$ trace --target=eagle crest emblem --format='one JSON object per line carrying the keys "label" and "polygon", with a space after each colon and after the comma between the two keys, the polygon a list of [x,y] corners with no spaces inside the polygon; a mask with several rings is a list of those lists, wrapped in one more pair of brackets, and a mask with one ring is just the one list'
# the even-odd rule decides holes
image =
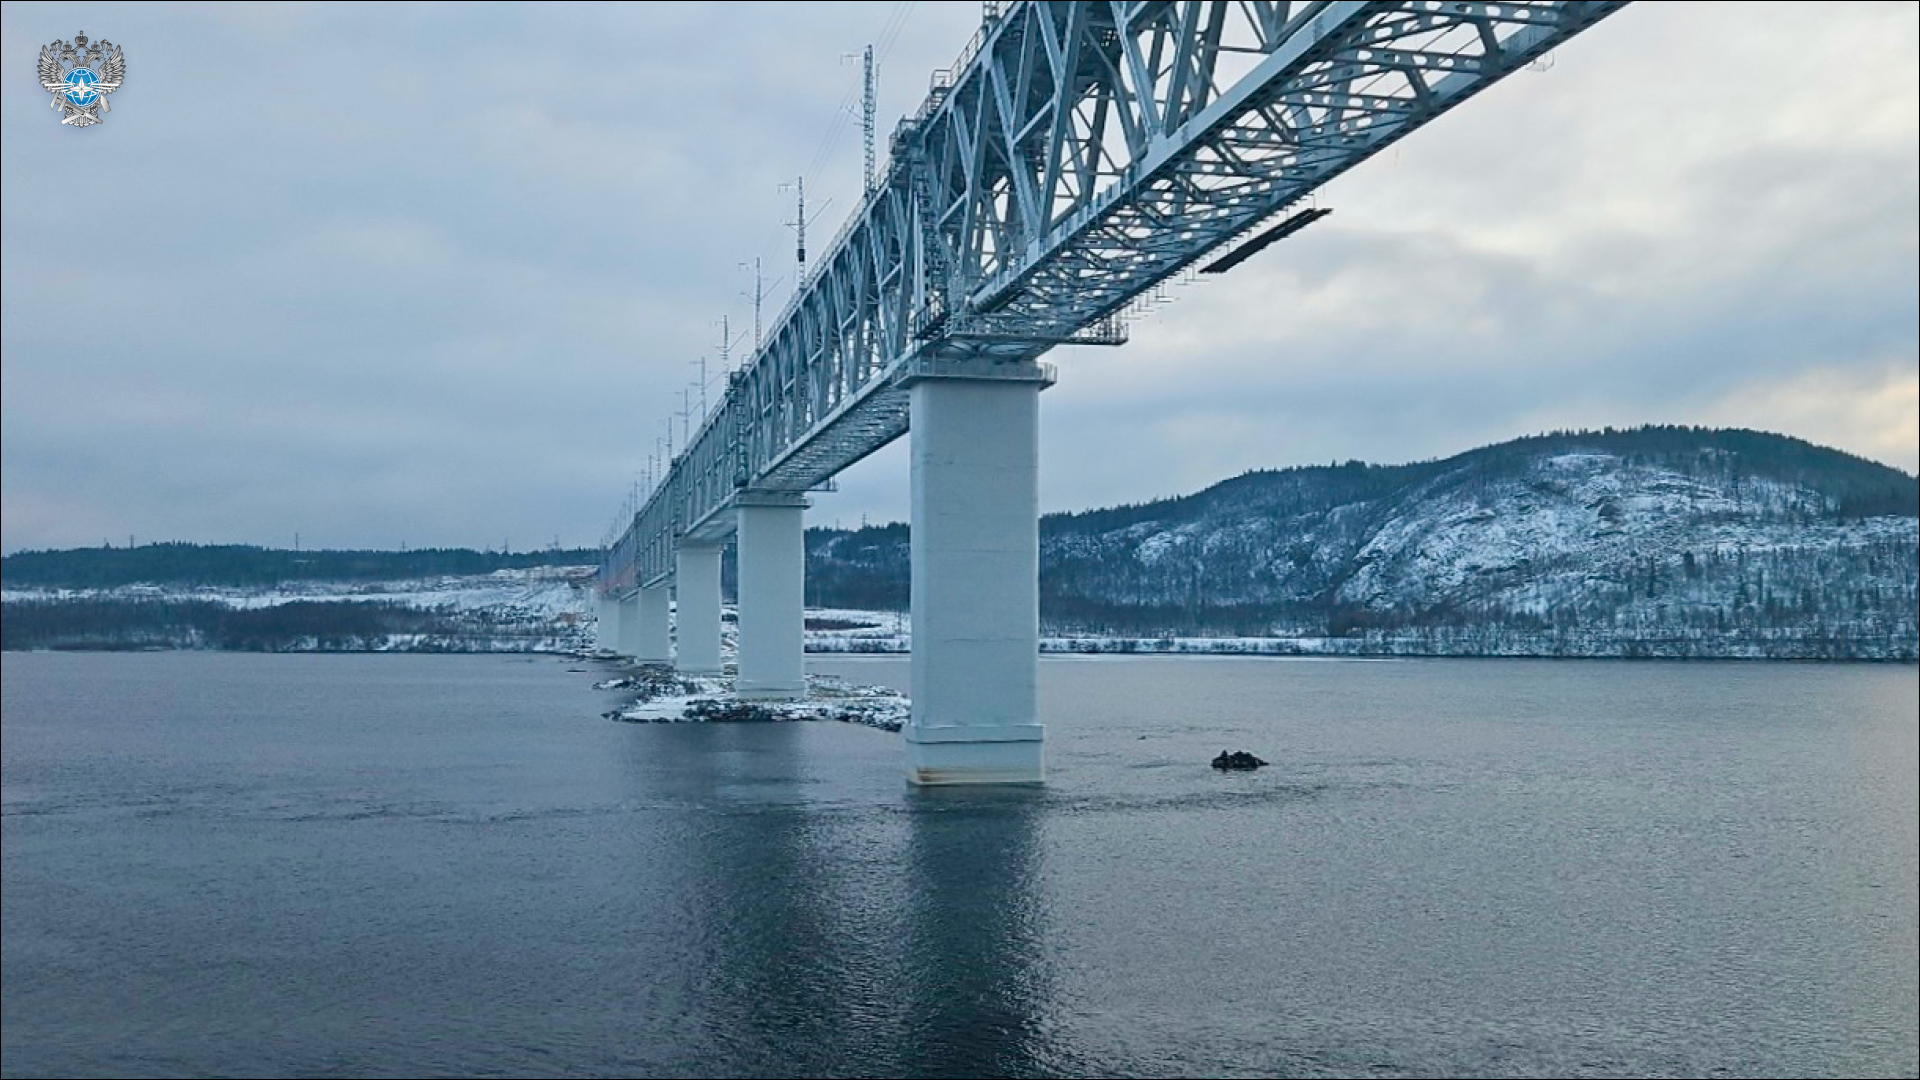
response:
{"label": "eagle crest emblem", "polygon": [[56,41],[41,48],[38,71],[41,84],[52,96],[52,108],[60,112],[62,124],[84,127],[102,123],[102,114],[111,110],[106,97],[122,86],[126,65],[122,48],[104,40],[91,43],[83,31],[71,42]]}

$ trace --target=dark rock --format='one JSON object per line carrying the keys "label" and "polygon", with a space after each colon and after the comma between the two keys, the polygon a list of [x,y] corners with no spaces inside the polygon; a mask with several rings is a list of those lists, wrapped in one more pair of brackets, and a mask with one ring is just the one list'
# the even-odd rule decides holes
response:
{"label": "dark rock", "polygon": [[1252,770],[1269,764],[1268,762],[1246,751],[1223,751],[1212,760],[1212,768],[1223,770]]}
{"label": "dark rock", "polygon": [[626,677],[608,681],[605,685],[596,684],[596,689],[636,689],[634,704],[647,704],[662,697],[692,694],[701,689],[697,682],[679,675],[668,665],[650,663],[634,666]]}
{"label": "dark rock", "polygon": [[710,722],[769,722],[781,719],[776,713],[764,706],[749,702],[701,698],[689,702],[683,715],[688,720]]}

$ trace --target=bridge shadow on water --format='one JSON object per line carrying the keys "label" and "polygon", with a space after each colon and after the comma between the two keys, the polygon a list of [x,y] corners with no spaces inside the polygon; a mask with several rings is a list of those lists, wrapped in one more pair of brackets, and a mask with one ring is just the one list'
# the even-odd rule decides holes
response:
{"label": "bridge shadow on water", "polygon": [[[900,774],[899,746],[891,739],[837,724],[691,725],[650,731],[648,761],[638,766],[643,798],[670,806],[666,845],[646,842],[631,873],[678,878],[671,895],[685,898],[671,915],[689,971],[631,970],[677,1016],[643,1019],[653,1035],[637,1035],[623,1066],[686,1075],[1046,1075],[1081,1071],[1049,1042],[1050,997],[1039,832],[1046,793],[1036,788],[908,790]],[[660,981],[680,983],[663,994]]]}

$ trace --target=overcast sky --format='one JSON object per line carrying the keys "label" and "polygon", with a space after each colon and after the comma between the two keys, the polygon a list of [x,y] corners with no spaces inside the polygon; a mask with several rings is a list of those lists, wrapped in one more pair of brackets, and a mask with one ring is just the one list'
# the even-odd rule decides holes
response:
{"label": "overcast sky", "polygon": [[[0,545],[7,550],[172,539],[323,547],[597,545],[705,352],[717,368],[720,316],[750,323],[748,260],[763,257],[776,309],[792,282],[789,179],[805,173],[819,242],[834,234],[854,200],[861,164],[855,51],[882,42],[881,141],[975,28],[977,3],[515,6],[9,4],[5,4],[0,167]],[[1220,279],[1179,287],[1120,349],[1056,349],[1062,379],[1042,397],[1043,504],[1071,510],[1186,492],[1248,469],[1340,460],[1414,461],[1549,428],[1675,422],[1776,429],[1913,470],[1920,451],[1920,105],[1920,6],[1643,4],[1627,9],[1330,186],[1320,200],[1337,213]],[[39,45],[80,31],[124,45],[129,73],[103,126],[62,127],[34,73]],[[908,485],[902,442],[850,470],[809,516],[815,524],[904,518]]]}

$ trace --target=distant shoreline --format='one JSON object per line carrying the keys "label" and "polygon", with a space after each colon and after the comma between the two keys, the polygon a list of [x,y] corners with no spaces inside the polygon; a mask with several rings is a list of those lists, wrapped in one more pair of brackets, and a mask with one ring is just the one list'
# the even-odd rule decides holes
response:
{"label": "distant shoreline", "polygon": [[[1315,647],[1302,647],[1297,639],[1254,639],[1254,646],[1241,639],[1175,638],[1169,648],[1152,641],[1132,648],[1099,642],[1041,641],[1041,656],[1093,656],[1123,658],[1185,658],[1356,659],[1379,660],[1402,659],[1497,659],[1618,661],[1633,660],[1825,663],[1917,663],[1920,659],[1911,645],[1904,652],[1896,648],[1877,654],[1814,655],[1790,653],[1681,651],[1677,648],[1635,651],[1633,642],[1611,652],[1504,651],[1500,652],[1426,651],[1410,646],[1394,650],[1345,647],[1336,641],[1321,642]],[[911,649],[884,647],[818,648],[808,647],[809,657],[910,657]]]}
{"label": "distant shoreline", "polygon": [[[1323,649],[1316,651],[1284,647],[1297,644],[1291,639],[1273,639],[1274,647],[1249,649],[1241,640],[1173,639],[1174,648],[1123,648],[1104,643],[1042,641],[1041,657],[1136,659],[1164,659],[1391,660],[1531,660],[1777,663],[1820,665],[1841,664],[1920,664],[1914,653],[1878,655],[1760,655],[1752,653],[1664,653],[1660,652],[1568,653],[1526,652],[1476,653]],[[0,652],[22,654],[80,654],[224,653],[263,655],[529,656],[604,662],[621,658],[574,648],[504,648],[448,643],[427,647],[301,647],[270,649],[233,649],[185,646],[102,643],[95,644],[4,648]],[[909,649],[875,645],[867,647],[806,648],[809,659],[906,659],[912,655]]]}
{"label": "distant shoreline", "polygon": [[[1920,659],[1920,641],[1907,634],[1868,640],[1789,633],[1608,638],[1592,631],[1557,635],[1473,628],[1443,627],[1423,630],[1371,631],[1344,637],[1317,635],[1265,636],[1148,636],[1113,634],[1043,632],[1039,646],[1041,655],[1190,656],[1255,656],[1289,658],[1455,658],[1735,660],[1914,662]],[[903,629],[885,630],[877,626],[843,631],[808,631],[805,644],[809,655],[910,655],[911,632]],[[881,624],[893,618],[892,613],[872,613],[867,621]],[[860,614],[848,611],[835,613],[843,617]]]}

